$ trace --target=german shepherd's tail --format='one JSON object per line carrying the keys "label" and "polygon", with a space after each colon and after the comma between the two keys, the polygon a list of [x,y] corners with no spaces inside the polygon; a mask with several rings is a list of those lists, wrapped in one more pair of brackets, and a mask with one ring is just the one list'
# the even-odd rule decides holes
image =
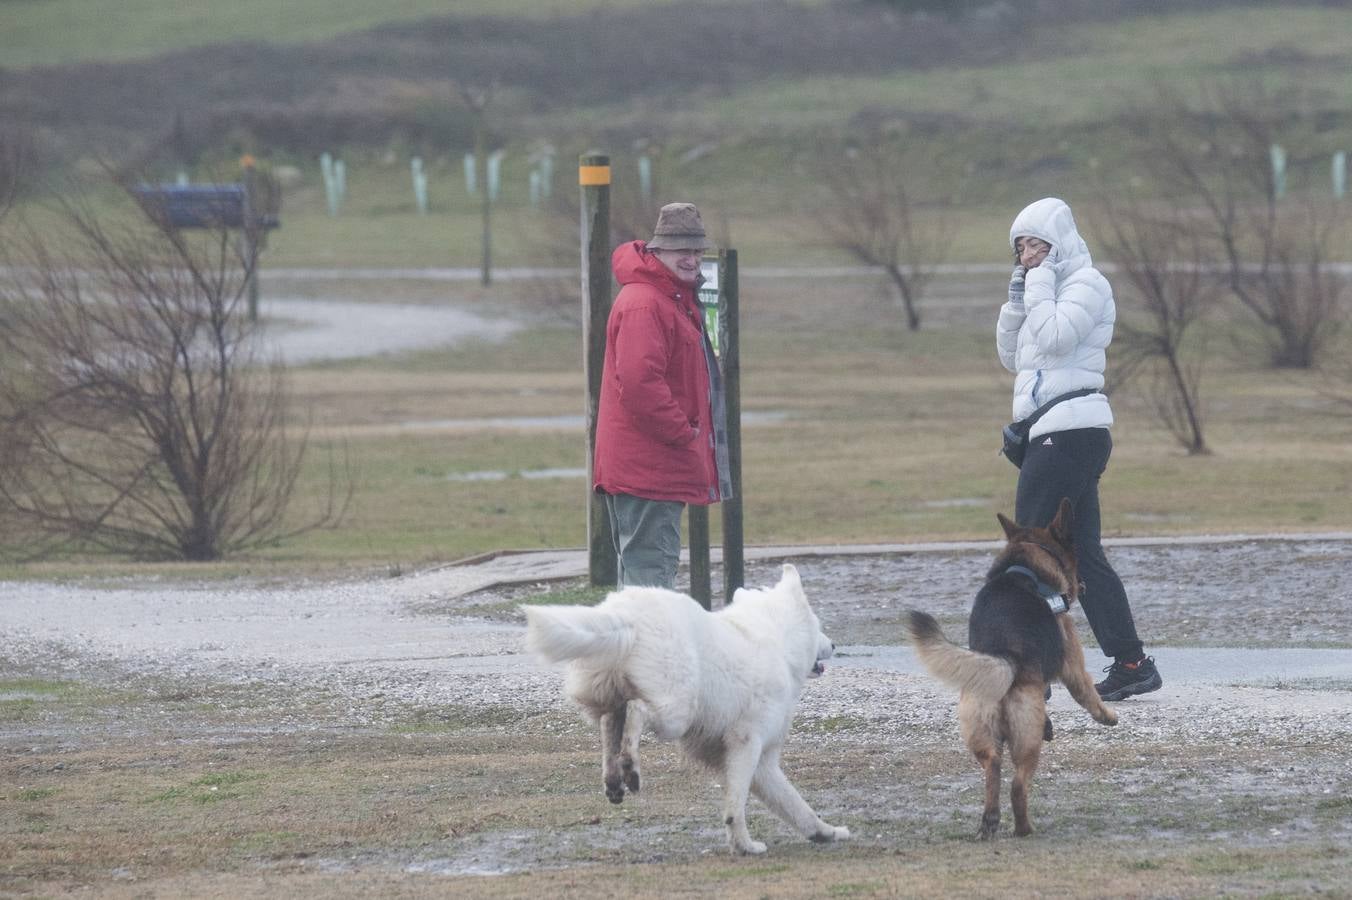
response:
{"label": "german shepherd's tail", "polygon": [[527,619],[527,649],[548,662],[562,662],[579,659],[601,666],[615,663],[627,655],[634,642],[634,628],[621,617],[612,612],[584,606],[562,606],[554,607],[522,606]]}
{"label": "german shepherd's tail", "polygon": [[1002,658],[980,653],[957,646],[945,637],[937,621],[931,615],[913,610],[909,612],[907,627],[919,658],[932,675],[947,684],[991,702],[997,702],[1005,695],[1013,684],[1016,673],[1014,663]]}

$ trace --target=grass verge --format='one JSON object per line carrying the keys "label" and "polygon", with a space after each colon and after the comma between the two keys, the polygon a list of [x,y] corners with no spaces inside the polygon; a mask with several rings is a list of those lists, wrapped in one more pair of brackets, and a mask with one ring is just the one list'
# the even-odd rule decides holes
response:
{"label": "grass verge", "polygon": [[[24,894],[96,889],[100,896],[460,896],[595,896],[597,884],[635,898],[708,895],[737,897],[1054,896],[1339,893],[1352,875],[1345,801],[1352,779],[1340,746],[1268,729],[1233,741],[1181,741],[1166,720],[1122,740],[1114,733],[1072,729],[1047,746],[1033,798],[1034,837],[982,843],[974,840],[981,795],[979,775],[947,724],[906,727],[902,740],[852,728],[846,716],[801,720],[785,758],[786,771],[824,817],[852,828],[852,841],[820,848],[795,837],[753,801],[751,829],[770,843],[770,856],[750,860],[726,855],[713,777],[689,765],[670,746],[645,743],[644,792],[619,806],[608,805],[598,790],[593,732],[570,715],[546,711],[459,714],[408,713],[374,729],[325,725],[322,708],[302,705],[314,718],[301,730],[272,717],[272,708],[295,714],[297,700],[263,703],[223,719],[207,710],[185,715],[129,693],[109,706],[111,728],[85,731],[65,700],[50,699],[45,732],[25,737],[1,730],[0,791],[0,890]],[[1092,870],[1066,861],[1093,858]]]}

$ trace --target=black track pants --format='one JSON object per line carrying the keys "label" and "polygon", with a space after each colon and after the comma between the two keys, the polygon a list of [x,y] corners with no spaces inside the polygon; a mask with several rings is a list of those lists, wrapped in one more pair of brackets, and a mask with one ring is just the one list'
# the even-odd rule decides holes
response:
{"label": "black track pants", "polygon": [[1141,656],[1144,648],[1137,634],[1131,609],[1120,578],[1107,560],[1102,547],[1098,487],[1112,450],[1111,436],[1106,428],[1088,428],[1046,434],[1030,440],[1017,485],[1015,519],[1019,524],[1042,527],[1051,522],[1063,497],[1070,499],[1074,515],[1074,535],[1080,575],[1085,586],[1080,601],[1099,646],[1106,655],[1132,662]]}

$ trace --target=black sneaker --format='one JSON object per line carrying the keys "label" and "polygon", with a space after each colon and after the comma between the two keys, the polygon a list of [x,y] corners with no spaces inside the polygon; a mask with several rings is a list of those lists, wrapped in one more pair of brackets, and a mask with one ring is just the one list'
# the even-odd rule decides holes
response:
{"label": "black sneaker", "polygon": [[1118,701],[1134,695],[1142,694],[1161,689],[1162,679],[1154,663],[1153,657],[1145,657],[1133,665],[1117,661],[1103,670],[1109,675],[1095,686],[1100,698],[1106,701]]}

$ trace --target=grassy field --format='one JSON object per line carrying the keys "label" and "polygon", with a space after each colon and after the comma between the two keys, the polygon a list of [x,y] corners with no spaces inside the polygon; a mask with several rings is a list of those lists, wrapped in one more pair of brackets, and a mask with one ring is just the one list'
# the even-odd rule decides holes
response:
{"label": "grassy field", "polygon": [[[988,324],[1003,289],[999,278],[942,281],[928,305],[930,327],[908,333],[874,281],[765,280],[744,284],[743,410],[756,421],[744,428],[746,540],[753,544],[917,541],[995,538],[994,512],[1012,510],[1015,470],[996,454],[998,428],[1007,419],[1009,380],[994,360]],[[582,414],[579,329],[541,324],[500,345],[477,344],[458,349],[305,368],[293,373],[295,396],[313,420],[315,452],[297,509],[317,502],[331,448],[350,459],[358,487],[349,517],[336,529],[315,532],[220,570],[261,574],[289,569],[410,568],[498,549],[583,545],[585,485],[580,477],[528,478],[525,473],[584,466],[581,430],[439,427],[442,420]],[[1115,396],[1115,452],[1103,485],[1105,536],[1352,530],[1352,510],[1343,500],[1352,484],[1346,453],[1352,417],[1322,395],[1319,375],[1255,369],[1219,340],[1204,387],[1212,456],[1188,458],[1161,427],[1139,387],[1131,385]],[[470,291],[485,310],[500,302],[530,303],[507,287]],[[432,303],[443,288],[435,286],[412,299]],[[505,480],[476,480],[476,473],[501,473]]]}
{"label": "grassy field", "polygon": [[[1073,24],[1047,38],[1035,32],[1026,38],[1035,52],[997,65],[961,65],[892,73],[880,77],[808,78],[751,87],[703,108],[693,108],[679,117],[678,124],[697,125],[702,115],[724,121],[753,122],[762,127],[839,125],[843,118],[860,109],[896,109],[914,116],[946,116],[957,122],[1020,123],[1032,117],[1041,128],[1108,122],[1114,109],[1132,106],[1158,84],[1188,90],[1203,79],[1231,76],[1239,71],[1274,90],[1297,83],[1327,99],[1352,97],[1352,77],[1345,66],[1327,64],[1346,58],[1350,25],[1342,10],[1315,8],[1274,10],[1257,6],[1209,13],[1142,16],[1111,24]],[[1291,57],[1305,60],[1299,77],[1285,64]],[[1286,48],[1285,58],[1273,48]]]}
{"label": "grassy field", "polygon": [[[1150,148],[1140,146],[1121,116],[1154,105],[1160,84],[1193,95],[1205,84],[1243,84],[1284,120],[1279,128],[1290,155],[1291,191],[1327,191],[1330,153],[1348,147],[1347,107],[1352,100],[1352,21],[1339,9],[1311,6],[1234,5],[1203,12],[1130,16],[1028,31],[1003,53],[942,64],[846,75],[747,72],[740,80],[710,83],[669,97],[631,96],[576,105],[531,96],[526,85],[499,97],[490,125],[504,146],[502,199],[494,211],[494,259],[503,266],[571,262],[575,213],[544,213],[527,206],[529,155],[547,142],[557,149],[554,190],[572,196],[578,154],[599,148],[613,156],[617,202],[633,200],[640,145],[654,153],[660,195],[698,202],[720,244],[738,247],[749,265],[843,261],[826,243],[818,219],[825,201],[820,170],[837,162],[839,134],[879,124],[905,138],[925,201],[956,205],[959,226],[949,258],[957,262],[1002,259],[1004,223],[1031,198],[1055,193],[1082,211],[1101,189],[1151,172]],[[241,134],[223,134],[191,174],[197,180],[234,179],[237,156],[247,147],[266,164],[294,168],[265,266],[467,266],[479,262],[479,204],[465,192],[460,158],[467,145],[424,146],[397,132],[303,152],[253,147]],[[522,20],[599,9],[587,0],[441,3],[404,0],[375,9],[349,2],[172,4],[157,0],[99,4],[97,28],[75,24],[95,17],[88,4],[70,0],[6,2],[0,48],[7,66],[109,58],[168,50],[250,35],[282,43],[335,37],[382,22],[406,21],[430,15],[493,13]],[[387,101],[452,115],[458,96],[441,81],[390,73],[403,86]],[[327,214],[317,157],[323,149],[345,158],[350,195],[338,217]],[[431,215],[417,215],[408,167],[413,154],[424,156],[430,183]],[[151,177],[173,179],[178,171],[167,163]],[[315,102],[297,107],[296,116],[313,115]],[[334,71],[335,85],[350,77]]]}
{"label": "grassy field", "polygon": [[[710,780],[666,746],[647,746],[644,799],[610,808],[595,791],[595,734],[562,709],[492,705],[469,678],[455,703],[400,706],[368,681],[298,689],[262,670],[212,678],[134,675],[105,658],[15,659],[0,650],[0,894],[146,896],[785,897],[1348,895],[1349,766],[1337,706],[1345,682],[1217,688],[1215,710],[1132,703],[1128,726],[1109,732],[1059,722],[1035,794],[1038,836],[986,845],[972,841],[981,788],[943,701],[913,681],[878,679],[891,700],[881,718],[800,714],[785,765],[811,802],[854,830],[851,844],[821,848],[791,839],[757,806],[753,828],[772,840],[768,859],[725,856]],[[525,155],[547,138],[559,149],[556,191],[574,191],[577,153],[608,150],[630,193],[640,140],[659,144],[661,194],[699,202],[719,243],[738,247],[745,267],[846,263],[821,237],[817,137],[875,120],[908,130],[934,197],[959,205],[950,262],[1003,262],[1008,219],[1030,198],[1056,193],[1087,212],[1098,182],[1150,164],[1118,118],[1164,80],[1191,90],[1200,78],[1252,75],[1274,92],[1304,89],[1291,139],[1293,190],[1325,185],[1330,150],[1346,147],[1352,87],[1352,19],[1336,7],[1255,5],[1069,27],[1043,26],[998,58],[872,75],[759,78],[580,108],[504,98],[504,197],[494,211],[497,265],[573,265],[576,217],[527,207]],[[453,304],[530,323],[508,341],[298,368],[290,374],[298,408],[311,418],[312,455],[294,507],[297,518],[322,503],[330,457],[350,462],[356,493],[345,521],[241,558],[206,565],[148,564],[79,556],[0,566],[0,580],[280,584],[402,573],[493,550],[583,546],[586,487],[582,477],[529,475],[584,466],[582,428],[465,427],[452,420],[583,414],[576,283],[286,282],[267,270],[301,266],[477,266],[479,210],[463,188],[458,146],[427,154],[433,211],[418,216],[408,178],[409,145],[394,140],[331,148],[348,159],[350,196],[340,216],[327,215],[315,154],[264,154],[264,164],[298,168],[263,263],[264,294],[383,303]],[[877,278],[745,278],[742,287],[745,520],[748,545],[995,539],[995,512],[1012,512],[1016,471],[996,453],[1011,381],[994,359],[992,332],[1003,276],[941,278],[923,304],[925,329],[913,334]],[[1233,309],[1211,325],[1213,353],[1203,385],[1212,456],[1188,458],[1161,426],[1139,382],[1115,393],[1115,454],[1102,486],[1105,536],[1352,531],[1352,409],[1329,400],[1321,374],[1265,370],[1227,337],[1250,328]],[[0,58],[8,71],[76,62],[130,60],[226,40],[314,43],[378,25],[452,14],[539,18],[647,5],[640,0],[394,0],[388,1],[0,0]],[[1240,646],[1211,616],[1186,611],[1158,632],[1181,646]],[[207,157],[227,179],[241,147],[228,141]],[[1304,707],[1332,710],[1319,730],[1301,729]],[[1224,703],[1241,695],[1270,711],[1260,717]],[[453,97],[446,87],[414,86],[424,99]],[[457,617],[431,612],[428,627],[456,627]],[[1118,284],[1120,315],[1134,316],[1133,299]],[[596,597],[585,588],[547,600]],[[1330,358],[1349,358],[1347,334]]]}
{"label": "grassy field", "polygon": [[[501,549],[583,545],[584,482],[577,477],[530,478],[540,470],[579,470],[585,462],[581,430],[438,427],[445,420],[581,414],[583,404],[576,285],[565,279],[494,284],[269,280],[268,267],[295,264],[417,266],[444,252],[437,264],[473,266],[477,252],[469,217],[426,219],[354,190],[353,210],[335,219],[324,214],[312,187],[297,193],[297,217],[274,236],[262,275],[265,294],[434,305],[449,301],[481,313],[522,318],[532,325],[502,344],[468,344],[451,349],[300,368],[291,373],[298,404],[315,428],[311,470],[297,505],[298,515],[318,504],[331,458],[349,461],[357,484],[353,506],[340,527],[313,532],[234,566],[241,568],[406,568]],[[996,454],[998,429],[1008,416],[1009,378],[994,359],[990,324],[1005,291],[1001,274],[941,278],[924,302],[925,328],[908,333],[886,287],[876,277],[743,279],[743,403],[752,420],[743,433],[747,540],[752,543],[883,542],[992,537],[994,511],[1012,509],[1015,471]],[[1345,453],[1352,417],[1323,394],[1324,375],[1264,370],[1226,335],[1245,333],[1247,319],[1233,310],[1212,324],[1212,356],[1203,390],[1212,456],[1187,458],[1158,422],[1141,385],[1133,384],[1114,398],[1116,450],[1104,487],[1105,535],[1352,530],[1352,512],[1340,499],[1350,484]],[[566,246],[577,226],[523,205],[500,214],[500,259],[522,264],[541,249]],[[762,219],[756,229],[725,225],[759,249],[739,250],[743,267],[849,260],[819,244],[786,241]],[[958,219],[957,259],[995,261],[1004,255],[1004,215],[972,208]],[[1120,313],[1134,316],[1134,297],[1119,283]],[[387,198],[395,175],[382,169]]]}
{"label": "grassy field", "polygon": [[[1058,738],[1046,746],[1030,804],[1037,832],[1027,839],[974,840],[981,799],[980,775],[957,738],[951,697],[937,697],[923,679],[890,677],[875,687],[894,699],[883,720],[800,714],[784,757],[785,770],[823,816],[852,829],[850,841],[818,847],[795,837],[753,801],[750,828],[771,845],[767,857],[728,856],[718,821],[715,781],[668,745],[644,740],[643,793],[616,807],[605,802],[596,784],[595,733],[568,710],[471,706],[413,710],[349,710],[313,693],[296,696],[266,684],[211,685],[141,679],[106,690],[68,681],[0,676],[0,734],[24,733],[1,760],[0,890],[47,897],[92,890],[102,897],[559,897],[634,896],[806,897],[1101,896],[1347,896],[1348,769],[1343,744],[1328,730],[1314,738],[1274,714],[1259,725],[1199,721],[1141,702],[1120,705],[1126,725],[1098,730],[1064,708],[1056,711]],[[1317,688],[1285,691],[1291,705],[1320,699]]]}
{"label": "grassy field", "polygon": [[[1282,116],[1292,190],[1328,190],[1329,154],[1349,145],[1345,111],[1352,100],[1352,21],[1338,9],[1311,6],[1225,6],[1208,12],[1131,16],[1024,33],[1005,53],[940,65],[841,75],[748,72],[742,80],[717,82],[666,97],[635,96],[580,105],[503,92],[490,125],[504,143],[503,199],[495,212],[495,257],[504,265],[537,262],[557,230],[576,227],[527,208],[528,155],[547,141],[558,149],[555,190],[573,192],[577,154],[597,148],[612,153],[620,191],[635,192],[638,147],[657,151],[657,179],[663,197],[685,196],[706,210],[718,239],[766,262],[832,260],[833,253],[820,246],[821,166],[835,162],[818,144],[876,122],[905,135],[929,199],[956,203],[964,225],[955,242],[953,259],[988,261],[1004,221],[1030,198],[1047,194],[1065,196],[1078,209],[1092,198],[1100,181],[1119,183],[1135,174],[1150,174],[1150,147],[1140,147],[1121,118],[1126,111],[1151,108],[1160,85],[1195,95],[1203,84],[1241,83]],[[460,157],[468,146],[412,147],[406,135],[354,139],[353,145],[316,148],[311,153],[251,148],[268,164],[296,166],[302,179],[289,187],[267,262],[273,265],[471,265],[478,261],[478,204],[464,192]],[[13,67],[163,51],[249,35],[283,43],[331,37],[380,23],[449,12],[430,0],[400,0],[376,10],[357,3],[305,2],[280,6],[248,0],[244,4],[99,3],[97,28],[71,24],[95,18],[79,0],[32,0],[5,4],[0,54]],[[470,15],[489,9],[517,19],[599,9],[591,0],[466,0],[452,12]],[[321,148],[345,157],[351,195],[339,217],[329,218],[317,158]],[[389,104],[414,103],[443,115],[459,102],[445,83],[411,76]],[[209,149],[195,179],[235,175],[231,169],[248,140],[234,133]],[[433,214],[417,216],[409,175],[409,159],[416,151],[426,157]]]}

